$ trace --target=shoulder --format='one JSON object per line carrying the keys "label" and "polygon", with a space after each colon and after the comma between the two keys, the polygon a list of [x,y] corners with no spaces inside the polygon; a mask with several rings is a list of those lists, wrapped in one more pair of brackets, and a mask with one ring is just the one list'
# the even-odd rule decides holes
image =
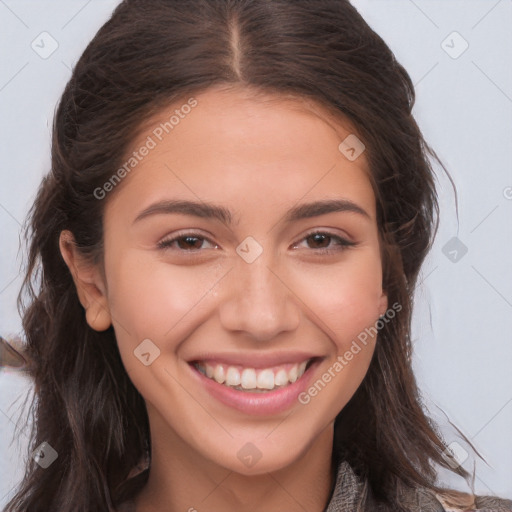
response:
{"label": "shoulder", "polygon": [[[491,496],[477,496],[448,489],[444,489],[437,491],[422,487],[412,487],[400,485],[396,491],[395,501],[400,504],[401,509],[411,512],[512,512],[512,501]],[[367,480],[358,478],[348,463],[343,461],[339,466],[335,488],[326,512],[341,512],[359,510],[358,503],[365,502],[367,509],[373,512],[390,509],[384,507],[377,501]]]}
{"label": "shoulder", "polygon": [[447,490],[439,493],[435,493],[431,491],[423,491],[426,501],[439,504],[442,507],[438,510],[445,512],[512,512],[512,501],[492,496],[477,496],[470,494],[451,490]]}

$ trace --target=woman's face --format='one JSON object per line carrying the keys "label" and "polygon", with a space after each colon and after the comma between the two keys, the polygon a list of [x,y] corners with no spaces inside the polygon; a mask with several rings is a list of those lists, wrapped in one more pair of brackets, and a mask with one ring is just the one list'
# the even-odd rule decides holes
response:
{"label": "woman's face", "polygon": [[[364,334],[388,308],[382,280],[374,195],[368,178],[365,153],[354,159],[360,149],[340,151],[339,144],[353,132],[347,123],[334,122],[319,106],[283,97],[252,98],[241,90],[224,91],[216,87],[196,96],[191,108],[174,105],[153,118],[133,147],[138,162],[106,200],[104,223],[104,307],[108,308],[125,368],[147,404],[154,447],[165,442],[186,447],[204,459],[239,473],[256,474],[285,467],[306,452],[351,398],[366,374],[376,339]],[[177,108],[179,121],[168,122]]]}

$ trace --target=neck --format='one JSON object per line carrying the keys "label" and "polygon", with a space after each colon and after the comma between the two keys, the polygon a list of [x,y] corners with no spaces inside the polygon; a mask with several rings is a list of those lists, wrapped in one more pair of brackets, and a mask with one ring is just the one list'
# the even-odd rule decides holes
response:
{"label": "neck", "polygon": [[255,475],[246,475],[234,472],[207,459],[187,445],[173,432],[169,432],[168,427],[162,436],[155,435],[152,428],[152,449],[151,466],[147,484],[135,499],[135,512],[153,512],[165,510],[171,512],[202,512],[207,510],[213,512],[237,512],[241,510],[263,511],[274,510],[323,512],[327,506],[335,474],[331,464],[334,425],[330,423],[298,459],[285,467]]}

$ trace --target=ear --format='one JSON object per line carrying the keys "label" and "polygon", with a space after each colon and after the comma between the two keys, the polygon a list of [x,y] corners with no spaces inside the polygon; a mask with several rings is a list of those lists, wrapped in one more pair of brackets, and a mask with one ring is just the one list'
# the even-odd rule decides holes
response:
{"label": "ear", "polygon": [[379,299],[379,304],[378,309],[379,307],[379,313],[381,317],[385,314],[388,308],[388,298],[387,294],[388,293],[383,290],[381,295]]}
{"label": "ear", "polygon": [[86,312],[86,321],[91,328],[97,331],[103,331],[109,328],[111,324],[111,316],[108,304],[105,284],[99,268],[88,261],[79,250],[76,245],[73,234],[69,230],[65,230],[60,233],[59,242],[60,251],[65,262],[70,271],[76,287],[79,300]]}

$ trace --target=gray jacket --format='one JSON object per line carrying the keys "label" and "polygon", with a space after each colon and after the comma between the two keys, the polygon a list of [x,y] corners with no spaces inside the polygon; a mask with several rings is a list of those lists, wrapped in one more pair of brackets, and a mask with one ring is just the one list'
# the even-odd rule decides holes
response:
{"label": "gray jacket", "polygon": [[[476,497],[474,504],[477,508],[460,508],[450,507],[442,497],[429,490],[423,489],[417,489],[401,495],[400,504],[412,512],[451,512],[459,511],[482,512],[512,512],[512,501],[488,496]],[[336,482],[332,497],[325,512],[357,512],[360,499],[363,494],[368,492],[367,485],[359,480],[347,462],[342,462],[338,469]],[[378,512],[379,508],[377,504],[374,504],[369,492],[368,501],[370,510]]]}

